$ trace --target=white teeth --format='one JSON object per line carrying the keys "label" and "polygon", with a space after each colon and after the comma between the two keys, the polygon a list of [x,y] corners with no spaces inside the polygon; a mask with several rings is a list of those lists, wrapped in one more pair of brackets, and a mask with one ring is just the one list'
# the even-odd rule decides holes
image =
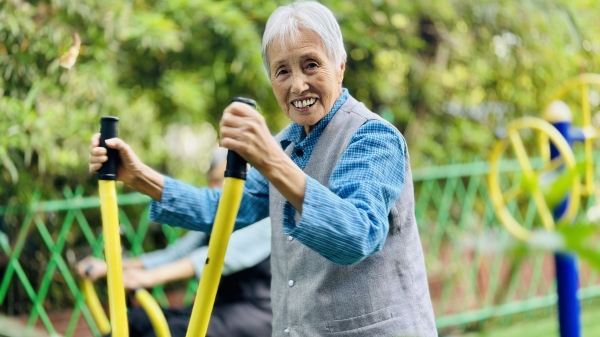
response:
{"label": "white teeth", "polygon": [[310,98],[312,99],[295,101],[292,103],[295,107],[300,108],[306,107],[315,103],[316,99],[314,98]]}

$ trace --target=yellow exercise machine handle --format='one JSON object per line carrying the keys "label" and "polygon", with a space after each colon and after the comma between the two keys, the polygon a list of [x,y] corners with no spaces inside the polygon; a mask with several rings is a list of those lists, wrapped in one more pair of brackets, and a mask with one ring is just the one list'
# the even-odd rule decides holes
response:
{"label": "yellow exercise machine handle", "polygon": [[91,312],[92,316],[98,327],[102,335],[106,335],[111,332],[111,329],[109,321],[100,302],[97,294],[94,288],[92,281],[87,279],[83,279],[81,284],[81,288],[84,295],[85,301],[89,308]]}
{"label": "yellow exercise machine handle", "polygon": [[171,337],[170,331],[165,317],[163,312],[159,305],[149,292],[142,288],[140,288],[135,291],[135,297],[138,301],[148,316],[150,320],[154,330],[157,337]]}
{"label": "yellow exercise machine handle", "polygon": [[101,120],[101,131],[100,146],[107,148],[108,152],[108,161],[104,163],[99,171],[99,193],[101,204],[101,210],[107,269],[107,277],[109,301],[109,311],[113,337],[129,337],[126,309],[125,292],[124,288],[121,255],[121,250],[116,189],[117,164],[118,154],[116,150],[108,148],[105,143],[106,139],[114,138],[118,136],[118,118],[114,117],[103,117]]}
{"label": "yellow exercise machine handle", "polygon": [[[532,117],[526,117],[510,122],[506,128],[506,133],[508,137],[498,140],[493,148],[492,155],[490,159],[490,172],[488,178],[489,191],[495,212],[501,222],[512,235],[522,240],[529,240],[532,231],[524,227],[514,218],[507,206],[508,202],[524,192],[532,197],[543,225],[549,231],[554,230],[555,223],[551,210],[552,204],[561,201],[570,191],[570,200],[566,214],[561,220],[563,224],[573,219],[578,210],[580,199],[580,179],[576,166],[574,155],[568,143],[556,128],[549,123],[541,119]],[[557,164],[564,165],[564,169],[561,173],[561,177],[557,178],[555,183],[548,188],[543,185],[543,175],[548,173],[547,171],[540,173],[534,170],[521,138],[519,130],[531,129],[545,135],[537,139],[548,138],[560,152],[562,161]],[[500,168],[502,156],[510,144],[523,172],[522,183],[503,193],[501,186],[501,172]],[[553,170],[558,168],[556,163],[550,163],[549,168]]]}
{"label": "yellow exercise machine handle", "polygon": [[[227,168],[225,172],[225,183],[217,211],[210,240],[207,258],[198,289],[186,337],[204,337],[206,334],[222,272],[227,245],[234,226],[242,197],[247,167],[247,162],[235,152],[229,150],[227,160]],[[252,100],[244,98],[236,98],[232,101],[246,103],[256,108],[256,103]]]}
{"label": "yellow exercise machine handle", "polygon": [[[140,288],[135,291],[135,297],[138,301],[148,316],[150,320],[157,337],[171,337],[169,327],[163,312],[159,305],[149,292],[142,288]],[[81,290],[84,295],[86,303],[90,309],[92,316],[98,327],[102,335],[106,335],[111,332],[110,324],[98,297],[93,284],[89,279],[83,279],[81,285]]]}

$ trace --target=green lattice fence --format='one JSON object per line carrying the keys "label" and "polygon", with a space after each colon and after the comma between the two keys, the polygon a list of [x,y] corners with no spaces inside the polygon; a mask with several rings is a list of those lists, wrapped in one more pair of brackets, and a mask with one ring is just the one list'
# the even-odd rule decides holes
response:
{"label": "green lattice fence", "polygon": [[[494,249],[476,249],[472,242],[474,237],[487,237],[490,245],[508,239],[508,234],[497,222],[489,199],[485,177],[490,166],[486,161],[414,170],[416,213],[425,252],[432,298],[439,328],[460,327],[476,322],[542,308],[551,308],[556,301],[554,282],[552,254],[531,255],[517,259]],[[95,335],[99,335],[69,267],[76,258],[78,248],[88,247],[90,253],[101,257],[102,240],[100,235],[99,199],[95,197],[83,197],[84,191],[78,189],[74,192],[65,187],[65,200],[40,201],[37,195],[28,206],[15,205],[0,207],[0,211],[10,230],[7,236],[0,233],[0,250],[5,254],[7,266],[0,284],[0,308],[10,315],[26,312],[29,316],[29,324],[34,325],[39,319],[50,333],[56,333],[47,313],[58,308],[70,307],[74,309],[64,336],[72,336],[77,321],[85,319]],[[138,194],[124,194],[119,196],[120,214],[124,247],[134,256],[156,248],[161,248],[181,235],[184,231],[148,222],[148,198]],[[582,264],[581,269],[581,298],[600,296],[600,281],[597,274]],[[528,227],[537,221],[533,202],[526,201],[511,205],[514,216]],[[507,162],[503,165],[505,184],[519,179],[517,163]],[[152,292],[165,305],[166,299],[162,287],[158,287]],[[593,197],[582,202],[582,214],[594,203]],[[194,283],[189,283],[188,294],[193,292]]]}
{"label": "green lattice fence", "polygon": [[[418,170],[414,173],[416,200],[416,214],[426,258],[431,292],[438,329],[464,325],[489,319],[546,308],[551,309],[556,302],[553,257],[552,253],[528,255],[524,257],[515,257],[502,250],[502,244],[509,240],[509,233],[498,223],[488,193],[486,178],[489,168],[489,162],[478,163],[460,164]],[[516,200],[508,205],[514,217],[528,229],[535,223],[540,223],[533,200]],[[583,263],[580,267],[581,299],[600,296],[600,280],[597,273]],[[502,182],[507,188],[518,183],[521,177],[518,162],[508,161],[502,164]],[[584,219],[587,210],[594,205],[594,197],[583,199],[578,218]],[[542,161],[533,160],[531,165],[539,167]]]}
{"label": "green lattice fence", "polygon": [[[0,285],[0,303],[8,314],[19,314],[30,311],[28,325],[33,326],[39,318],[50,334],[56,334],[54,326],[48,316],[48,311],[63,309],[66,305],[74,308],[64,335],[72,336],[79,319],[83,317],[89,325],[94,335],[100,335],[79,290],[78,283],[72,269],[74,262],[85,255],[90,254],[102,258],[102,240],[99,208],[100,200],[96,197],[82,197],[83,192],[80,187],[74,193],[66,187],[63,192],[65,196],[64,200],[38,202],[38,194],[27,207],[18,206],[0,208],[7,223],[19,225],[8,227],[16,230],[8,236],[0,232],[0,249],[10,257]],[[137,256],[143,253],[146,247],[161,248],[175,240],[185,231],[168,226],[157,226],[163,240],[156,240],[157,232],[149,236],[150,223],[148,217],[150,198],[139,194],[119,195],[119,217],[121,228],[123,246],[127,249],[128,255]],[[158,286],[153,289],[153,296],[164,306],[169,306],[162,286]],[[190,280],[185,301],[190,302],[197,285],[196,281]],[[24,254],[27,245],[35,246],[37,250],[32,258],[31,254]],[[47,292],[52,289],[62,288],[54,296]],[[106,298],[105,292],[99,291],[101,297]]]}

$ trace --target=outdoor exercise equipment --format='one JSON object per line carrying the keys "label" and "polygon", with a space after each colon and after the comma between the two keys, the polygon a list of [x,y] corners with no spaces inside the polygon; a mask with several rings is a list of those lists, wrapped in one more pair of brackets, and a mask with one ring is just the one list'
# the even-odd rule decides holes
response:
{"label": "outdoor exercise equipment", "polygon": [[[583,162],[579,164],[579,170],[583,176],[582,195],[587,196],[594,194],[596,187],[594,181],[593,153],[592,151],[593,143],[598,136],[598,130],[592,123],[591,107],[589,94],[591,85],[600,85],[600,74],[581,74],[568,81],[558,90],[552,96],[544,115],[561,133],[572,147],[577,143],[582,143],[584,152]],[[580,305],[577,295],[579,284],[579,280],[576,255],[556,252],[555,257],[555,264],[557,281],[559,324],[561,336],[576,337],[581,336]],[[573,127],[573,116],[569,107],[562,101],[568,99],[569,94],[579,88],[581,104],[581,118],[577,118],[581,123],[578,127]],[[556,155],[551,147],[550,153],[545,155],[544,160],[552,160]],[[561,213],[565,205],[560,205],[556,212]]]}
{"label": "outdoor exercise equipment", "polygon": [[[521,168],[523,177],[521,184],[504,193],[500,189],[499,163],[501,154],[506,148],[506,140],[499,140],[494,148],[491,160],[491,169],[488,181],[495,210],[500,220],[510,233],[522,240],[530,240],[531,232],[519,224],[507,210],[506,203],[520,192],[525,191],[533,198],[543,224],[547,230],[554,230],[556,220],[559,225],[570,225],[578,211],[580,194],[589,195],[594,192],[592,145],[593,140],[598,137],[598,132],[592,124],[591,112],[588,94],[590,84],[600,84],[600,75],[590,74],[583,74],[565,83],[553,96],[544,113],[545,122],[539,119],[528,117],[510,123],[507,129],[508,139],[511,143]],[[576,255],[558,251],[555,255],[555,264],[558,300],[559,329],[562,337],[581,337],[580,304],[577,296],[579,284]],[[537,139],[541,162],[545,174],[537,174],[533,171],[531,163],[522,142],[516,130],[526,127],[544,131],[539,133]],[[575,87],[581,87],[582,111],[582,126],[578,128],[573,127],[573,117],[569,108],[565,103],[559,100]],[[577,165],[572,149],[575,142],[583,142],[585,155],[583,165]],[[584,173],[584,184],[580,182],[579,172]]]}
{"label": "outdoor exercise equipment", "polygon": [[[592,152],[593,142],[598,136],[598,130],[592,123],[591,106],[590,102],[589,91],[591,86],[596,86],[600,88],[600,74],[595,74],[585,73],[577,76],[569,80],[551,96],[548,106],[559,100],[564,100],[568,94],[578,89],[580,91],[581,107],[581,125],[577,128],[569,128],[569,137],[573,142],[583,142],[585,156],[583,164],[584,171],[583,178],[582,195],[587,196],[592,195],[595,191],[596,187],[594,183],[593,169],[593,159]],[[549,159],[549,154],[546,154],[545,159]]]}
{"label": "outdoor exercise equipment", "polygon": [[[196,296],[186,337],[206,336],[207,330],[221,276],[226,250],[235,222],[241,201],[244,183],[246,178],[247,162],[238,154],[232,151],[228,151],[224,187],[218,207],[212,231],[208,253]],[[256,103],[250,99],[237,97],[232,101],[244,103],[256,108]]]}
{"label": "outdoor exercise equipment", "polygon": [[99,171],[99,193],[101,205],[102,224],[105,243],[105,252],[107,267],[107,277],[109,300],[109,310],[112,329],[112,336],[117,337],[129,337],[126,311],[125,292],[123,282],[123,278],[117,202],[116,191],[117,163],[118,155],[118,151],[107,147],[105,143],[106,139],[114,138],[118,136],[118,118],[114,117],[103,117],[101,120],[101,129],[100,146],[105,147],[107,151],[108,160],[104,163]]}
{"label": "outdoor exercise equipment", "polygon": [[[510,202],[522,196],[532,197],[543,226],[547,230],[554,230],[556,218],[562,223],[566,223],[574,218],[578,209],[580,196],[579,189],[579,177],[574,156],[569,144],[557,129],[549,123],[541,119],[532,117],[525,117],[509,123],[506,128],[506,137],[498,140],[494,146],[490,160],[490,172],[488,179],[490,195],[496,214],[501,222],[513,236],[525,241],[529,240],[531,236],[531,230],[522,226],[513,216],[507,207]],[[521,133],[528,133],[529,140],[536,144],[529,144],[531,148],[541,149],[549,144],[538,144],[541,139],[549,139],[551,144],[561,158],[546,162],[540,165],[540,161],[532,162],[524,143]],[[521,170],[513,171],[518,176],[511,179],[514,185],[503,191],[501,175],[501,165],[510,144]],[[567,209],[564,216],[555,218],[551,210],[562,202],[570,191],[570,196]]]}
{"label": "outdoor exercise equipment", "polygon": [[92,281],[84,279],[81,283],[81,291],[85,298],[85,302],[90,309],[92,316],[102,335],[107,335],[110,331],[110,323],[106,314],[103,309],[93,284]]}
{"label": "outdoor exercise equipment", "polygon": [[[149,292],[142,288],[137,288],[134,293],[134,296],[148,316],[155,332],[157,337],[171,337],[170,331],[165,317],[159,305]],[[92,281],[84,279],[81,284],[81,290],[84,295],[86,303],[90,309],[93,318],[101,333],[105,335],[111,332],[110,324],[93,285]]]}
{"label": "outdoor exercise equipment", "polygon": [[[216,214],[205,264],[194,303],[189,326],[186,336],[205,336],[207,331],[223,268],[225,255],[230,236],[233,231],[242,196],[247,170],[247,162],[239,154],[228,150],[224,187]],[[104,117],[101,121],[101,146],[107,148],[109,161],[105,162],[99,172],[102,215],[105,240],[105,254],[107,259],[110,313],[113,324],[113,337],[128,337],[127,323],[120,251],[115,184],[118,152],[105,146],[105,140],[118,136],[117,128],[118,117]],[[158,337],[170,337],[169,329],[161,309],[148,292],[143,289],[137,289],[134,295],[149,316],[155,331]],[[95,320],[103,334],[108,333],[110,326],[91,282],[83,280],[82,289]],[[232,102],[241,102],[256,108],[256,102],[248,98],[235,97]]]}
{"label": "outdoor exercise equipment", "polygon": [[[125,300],[125,292],[123,283],[120,239],[118,227],[118,213],[115,182],[117,174],[117,168],[118,152],[105,146],[105,140],[111,138],[118,137],[118,117],[102,117],[101,122],[101,129],[100,146],[107,148],[107,160],[99,171],[99,185],[103,230],[103,234],[105,238],[105,251],[107,267],[107,277],[109,300],[109,310],[112,324],[112,328],[100,303],[92,282],[88,280],[82,280],[81,289],[84,294],[86,302],[101,333],[105,335],[112,331],[112,335],[116,337],[129,337]],[[135,291],[135,297],[146,312],[158,337],[171,337],[170,332],[164,315],[158,304],[146,290],[140,288]]]}
{"label": "outdoor exercise equipment", "polygon": [[86,303],[89,308],[93,318],[100,331],[101,335],[107,335],[111,330],[110,324],[108,319],[100,302],[97,294],[94,288],[92,281],[85,279],[81,281],[81,290],[85,298]]}

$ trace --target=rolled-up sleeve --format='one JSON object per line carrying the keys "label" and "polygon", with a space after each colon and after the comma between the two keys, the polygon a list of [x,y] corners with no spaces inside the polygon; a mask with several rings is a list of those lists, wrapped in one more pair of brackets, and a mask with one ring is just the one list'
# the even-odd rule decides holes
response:
{"label": "rolled-up sleeve", "polygon": [[329,189],[307,175],[306,188],[301,217],[297,218],[295,209],[287,201],[284,209],[284,231],[332,262],[343,265],[355,264],[383,248],[389,229],[388,215],[393,205],[401,194],[404,184],[407,151],[404,139],[391,125],[380,121],[370,121],[361,126],[354,134],[347,149],[342,156],[331,175]]}

